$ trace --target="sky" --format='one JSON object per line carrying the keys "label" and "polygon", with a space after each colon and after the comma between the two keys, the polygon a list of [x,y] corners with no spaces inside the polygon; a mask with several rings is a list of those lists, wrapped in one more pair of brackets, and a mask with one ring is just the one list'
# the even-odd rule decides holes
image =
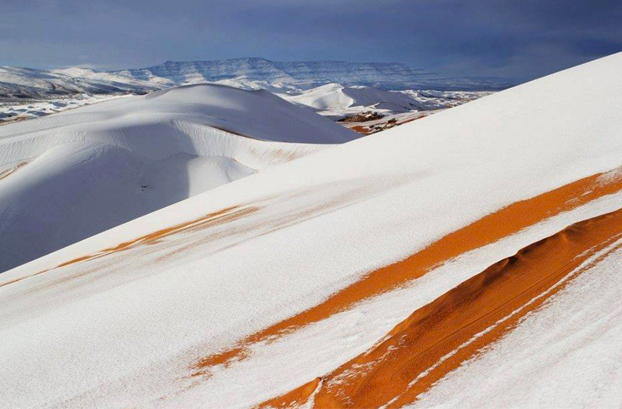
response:
{"label": "sky", "polygon": [[212,1],[182,0],[0,0],[0,65],[52,68],[78,65],[98,69],[113,69],[146,67],[166,61],[212,60],[241,57],[262,57],[274,60],[333,60],[371,62],[399,62],[448,75],[475,77],[495,77],[519,81],[531,79],[622,50],[622,0],[239,0]]}

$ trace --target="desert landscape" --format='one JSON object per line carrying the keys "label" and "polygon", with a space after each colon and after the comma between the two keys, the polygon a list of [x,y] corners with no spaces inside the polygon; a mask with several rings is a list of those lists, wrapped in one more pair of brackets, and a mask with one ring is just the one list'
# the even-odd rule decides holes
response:
{"label": "desert landscape", "polygon": [[[95,2],[88,6],[47,4],[41,12],[8,6],[0,30],[15,37],[15,21],[35,15],[44,27],[65,20],[68,10],[84,44],[71,42],[63,27],[46,35],[62,39],[49,54],[37,48],[44,35],[25,36],[19,48],[0,40],[0,63],[0,69],[0,408],[618,408],[622,403],[622,54],[617,48],[616,9],[579,2],[568,10],[555,2],[524,13],[524,5],[455,3],[440,5],[397,1],[379,11],[377,4],[336,2],[329,11],[361,39],[354,48],[340,25],[338,33],[323,4],[180,4],[155,1],[162,9]],[[150,30],[156,41],[120,54],[139,27],[155,24],[171,42]],[[123,10],[133,21],[112,19],[103,46],[93,10]],[[419,10],[447,18],[446,31],[439,31]],[[248,42],[271,58],[245,56]],[[153,65],[151,53],[175,57]],[[245,41],[219,54],[237,35]],[[362,21],[379,23],[371,37]],[[531,41],[534,48],[520,49],[514,40]],[[545,40],[554,26],[556,40],[554,47]],[[410,54],[427,58],[417,69]],[[298,32],[308,26],[331,34]],[[57,57],[74,65],[55,67]],[[78,64],[86,54],[93,65]]]}
{"label": "desert landscape", "polygon": [[[198,86],[94,105],[49,117],[57,131],[61,125],[80,137],[88,152],[106,141],[116,149],[146,151],[127,130],[149,125],[149,149],[174,157],[176,150],[161,141],[153,118],[174,118],[176,108],[183,113],[174,126],[198,150],[197,136],[209,142],[195,160],[207,160],[216,149],[228,153],[238,166],[251,169],[241,178],[173,204],[0,274],[2,305],[2,345],[4,400],[19,406],[61,405],[83,406],[89,403],[175,406],[286,407],[311,404],[317,407],[380,407],[427,406],[446,399],[457,404],[502,406],[513,400],[575,406],[587,403],[576,388],[599,384],[598,402],[606,405],[620,398],[614,380],[596,365],[592,373],[577,365],[588,353],[592,361],[618,363],[619,349],[608,340],[620,331],[619,309],[612,309],[620,289],[616,275],[621,237],[622,139],[618,138],[622,55],[618,54],[537,80],[368,137],[360,137],[320,116],[302,126],[275,121],[277,129],[261,129],[259,120],[227,127],[214,109],[234,104],[250,114],[258,97],[262,108],[271,103],[296,112],[296,108],[271,95],[216,86]],[[2,126],[3,140],[23,155],[9,158],[21,165],[1,181],[5,190],[36,176],[36,166],[52,166],[33,152],[45,145],[48,123],[38,120]],[[543,376],[556,386],[544,396],[532,392]],[[304,131],[325,135],[321,145],[308,145]],[[609,303],[598,320],[587,306]],[[511,394],[498,392],[514,382],[523,386]],[[487,390],[468,387],[484,375]],[[133,109],[149,109],[149,116],[131,114]],[[578,106],[572,103],[578,97],[594,103]],[[235,172],[230,166],[219,162],[220,172]],[[520,362],[521,370],[503,370]],[[81,373],[80,382],[66,381]],[[25,198],[40,193],[24,191]]]}

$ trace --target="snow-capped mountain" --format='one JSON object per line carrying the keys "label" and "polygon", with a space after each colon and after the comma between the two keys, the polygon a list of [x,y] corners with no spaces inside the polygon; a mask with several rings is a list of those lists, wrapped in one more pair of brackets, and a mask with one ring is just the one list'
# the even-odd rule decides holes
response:
{"label": "snow-capped mountain", "polygon": [[276,88],[293,88],[306,89],[327,83],[336,82],[346,85],[367,85],[379,87],[409,87],[418,81],[430,76],[422,70],[413,69],[403,64],[391,63],[359,63],[332,61],[304,62],[281,62],[258,58],[238,58],[228,60],[183,62],[169,61],[153,67],[116,71],[115,74],[127,76],[136,79],[165,84],[189,84],[201,82],[216,82],[226,80],[239,80],[264,82]]}
{"label": "snow-capped mountain", "polygon": [[[147,215],[0,274],[0,400],[6,407],[307,408],[393,408],[620,407],[622,403],[622,120],[622,53],[536,80],[372,136],[337,145],[242,178]],[[250,111],[277,102],[260,92],[258,106],[220,100],[221,107],[240,108],[231,116],[202,117],[197,87],[124,102],[107,102],[79,110],[81,121],[93,121],[86,135],[148,156],[159,150],[199,149],[218,127],[245,134],[255,122]],[[11,126],[16,155],[27,157],[51,143],[44,136],[71,116],[67,113]],[[62,162],[50,161],[54,150],[12,170],[0,185],[54,174]],[[65,125],[66,138],[83,138],[83,127]],[[93,208],[84,217],[97,218],[104,209]],[[41,242],[54,238],[55,231],[39,234]],[[40,232],[43,224],[16,226]],[[39,197],[38,212],[52,201]],[[73,164],[87,160],[76,153]]]}
{"label": "snow-capped mountain", "polygon": [[404,89],[423,88],[498,89],[507,87],[507,84],[486,80],[450,79],[441,77],[435,74],[400,63],[366,63],[335,61],[305,61],[293,62],[273,61],[262,58],[239,58],[226,60],[181,62],[169,61],[162,64],[146,68],[115,71],[111,73],[163,85],[175,85],[225,81],[234,81],[271,90],[306,89],[330,83],[337,83],[347,86],[354,85],[375,87],[385,89]]}
{"label": "snow-capped mountain", "polygon": [[127,97],[73,110],[34,120],[0,126],[0,272],[18,265],[135,218],[279,163],[283,163],[321,149],[328,144],[341,143],[355,139],[358,135],[309,110],[295,106],[266,91],[246,91],[219,85],[196,85],[158,91],[145,96]]}
{"label": "snow-capped mountain", "polygon": [[0,100],[37,99],[76,94],[101,94],[124,93],[142,94],[158,89],[182,85],[205,83],[218,83],[246,89],[265,89],[277,93],[301,91],[336,82],[345,86],[368,86],[387,90],[394,89],[440,89],[481,90],[505,88],[511,84],[490,80],[456,79],[446,78],[399,63],[363,63],[332,61],[288,62],[271,61],[261,58],[239,58],[227,60],[183,62],[169,61],[152,67],[105,72],[76,67],[64,69],[47,70],[11,67],[0,67]]}
{"label": "snow-capped mountain", "polygon": [[[239,58],[230,60],[183,62],[169,61],[163,64],[147,68],[102,72],[78,67],[50,70],[8,67],[0,67],[0,123],[18,121],[43,116],[122,95],[144,94],[156,90],[185,85],[210,83],[230,86],[248,90],[268,90],[290,101],[336,118],[359,112],[364,108],[395,113],[411,110],[443,109],[470,100],[473,95],[484,95],[481,90],[503,88],[510,85],[492,81],[473,81],[468,79],[448,79],[399,63],[359,63],[332,61],[306,62],[279,62],[258,58]],[[419,93],[418,89],[441,89],[449,98]],[[471,96],[464,98],[466,89],[478,89]],[[391,89],[403,90],[404,95],[389,93]],[[456,94],[455,89],[460,89],[462,94]]]}

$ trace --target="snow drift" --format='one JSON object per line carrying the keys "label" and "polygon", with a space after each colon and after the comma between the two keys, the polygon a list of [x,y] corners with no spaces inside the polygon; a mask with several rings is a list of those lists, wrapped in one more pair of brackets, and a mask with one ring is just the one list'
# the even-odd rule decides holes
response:
{"label": "snow drift", "polygon": [[[595,61],[369,137],[324,150],[230,183],[117,227],[0,275],[1,399],[10,406],[57,406],[250,407],[254,406],[385,407],[456,405],[467,407],[620,405],[620,336],[622,311],[615,302],[621,297],[622,177],[622,76],[622,53]],[[28,169],[27,164],[5,180]]]}

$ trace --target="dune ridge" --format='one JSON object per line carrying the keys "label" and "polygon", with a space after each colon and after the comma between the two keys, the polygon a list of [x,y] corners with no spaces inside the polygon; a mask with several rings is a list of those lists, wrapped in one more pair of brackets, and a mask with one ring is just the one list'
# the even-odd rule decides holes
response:
{"label": "dune ridge", "polygon": [[223,365],[246,358],[250,355],[249,346],[256,343],[263,342],[296,330],[311,323],[319,321],[346,309],[359,302],[384,292],[390,291],[401,285],[420,277],[437,266],[466,252],[493,242],[520,231],[545,219],[570,210],[609,194],[622,190],[622,168],[617,168],[610,171],[585,178],[533,198],[512,204],[442,238],[428,247],[402,261],[368,273],[360,280],[340,291],[314,307],[252,335],[232,348],[217,354],[201,358],[195,365],[194,376],[208,374],[212,366]]}
{"label": "dune ridge", "polygon": [[412,403],[438,380],[511,330],[521,318],[538,308],[566,285],[617,249],[622,248],[622,209],[611,213],[576,223],[550,237],[526,247],[513,256],[500,261],[412,314],[409,318],[397,325],[380,344],[320,379],[316,379],[285,395],[265,402],[258,406],[283,408],[306,402],[313,395],[313,408],[367,408],[376,407],[397,408]]}

